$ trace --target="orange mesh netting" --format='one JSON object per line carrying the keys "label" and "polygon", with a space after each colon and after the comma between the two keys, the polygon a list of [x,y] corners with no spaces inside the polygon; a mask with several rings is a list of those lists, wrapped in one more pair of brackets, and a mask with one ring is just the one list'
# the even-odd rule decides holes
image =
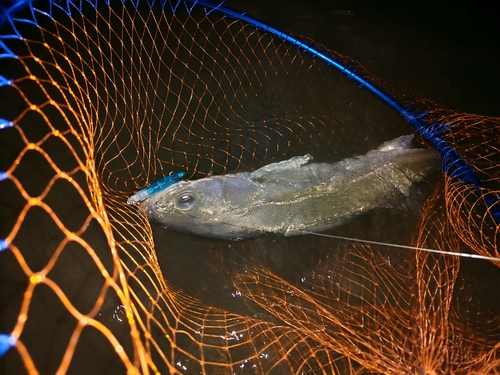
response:
{"label": "orange mesh netting", "polygon": [[[125,203],[133,193],[173,171],[186,171],[186,178],[248,170],[295,155],[314,154],[315,160],[332,162],[363,153],[396,136],[410,132],[406,122],[382,102],[317,59],[263,30],[193,2],[77,3],[53,1],[44,8],[29,4],[19,13],[2,16],[4,37],[0,37],[0,60],[1,194],[2,213],[0,262],[2,283],[0,331],[1,365],[5,373],[185,373],[189,374],[416,373],[500,373],[500,307],[485,282],[469,280],[466,275],[482,273],[498,281],[498,261],[483,262],[447,255],[313,236],[230,242],[193,237],[152,227],[142,209]],[[433,110],[428,119],[452,126],[443,136],[475,169],[484,186],[480,190],[444,173],[420,214],[383,210],[361,217],[331,232],[342,236],[498,257],[499,227],[483,195],[499,193],[499,119]]]}

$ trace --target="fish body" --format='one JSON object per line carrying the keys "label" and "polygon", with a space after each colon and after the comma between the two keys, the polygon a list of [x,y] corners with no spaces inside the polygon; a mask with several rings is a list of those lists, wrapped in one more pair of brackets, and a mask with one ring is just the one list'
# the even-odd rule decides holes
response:
{"label": "fish body", "polygon": [[195,180],[178,182],[150,197],[142,203],[150,220],[156,221],[167,228],[203,236],[229,239],[254,237],[267,233],[276,233],[288,236],[301,234],[305,231],[321,231],[343,223],[347,218],[375,207],[404,207],[410,196],[414,183],[422,180],[439,166],[439,157],[435,152],[425,149],[410,148],[412,135],[397,138],[362,156],[347,159],[333,164],[323,163],[311,163],[312,157],[308,155],[294,157],[288,160],[267,165],[255,171],[215,176]]}

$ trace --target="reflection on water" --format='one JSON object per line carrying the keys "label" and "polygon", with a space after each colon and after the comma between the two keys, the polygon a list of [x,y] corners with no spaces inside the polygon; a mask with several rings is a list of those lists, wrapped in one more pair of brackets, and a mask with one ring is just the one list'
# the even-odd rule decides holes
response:
{"label": "reflection on water", "polygon": [[[139,368],[143,372],[228,373],[351,372],[408,373],[485,369],[497,343],[499,300],[490,286],[499,278],[497,267],[485,262],[462,262],[453,257],[428,255],[384,246],[373,247],[316,236],[283,237],[271,236],[245,241],[220,241],[173,232],[149,223],[139,208],[125,205],[130,194],[172,171],[185,170],[189,178],[236,171],[245,171],[295,155],[312,154],[316,161],[333,162],[365,152],[410,130],[399,115],[341,75],[266,34],[196,8],[189,16],[182,7],[175,16],[142,6],[137,13],[129,5],[123,13],[100,6],[97,19],[90,5],[84,9],[85,19],[66,20],[64,12],[55,10],[56,23],[41,19],[43,34],[25,25],[28,41],[11,41],[22,59],[4,63],[2,74],[19,78],[12,87],[2,87],[1,117],[15,120],[16,127],[2,131],[1,171],[9,170],[10,178],[1,182],[2,220],[0,237],[11,240],[11,248],[1,254],[2,295],[0,332],[16,332],[21,344],[1,359],[6,373],[19,373],[19,368],[34,366],[39,372],[118,373]],[[456,77],[443,69],[458,49],[417,22],[400,23],[407,9],[360,3],[308,5],[298,1],[266,7],[249,3],[256,15],[277,26],[307,35],[358,60],[386,81],[405,85],[401,89],[383,85],[406,103],[415,99],[404,94],[416,89],[433,98],[448,97],[460,109],[485,109],[485,97],[497,105],[498,91],[467,96],[466,106],[451,83]],[[443,201],[453,185],[439,175],[424,184],[429,196],[423,221],[418,212],[380,209],[361,215],[328,233],[349,237],[467,252],[463,232],[449,226],[447,215],[460,217],[460,205],[446,212]],[[494,190],[498,182],[494,139],[481,139],[481,148],[470,147],[496,124],[494,118],[488,126],[465,116],[452,140],[476,161]],[[401,41],[410,39],[423,46],[432,41],[430,53],[417,53]],[[452,58],[454,68],[478,60]],[[477,28],[478,40],[484,40],[487,26]],[[471,213],[469,222],[487,224],[487,217],[476,221]],[[136,31],[130,35],[115,33],[123,28]],[[482,237],[497,238],[495,228]],[[473,239],[481,227],[468,229]],[[432,55],[432,62],[421,60],[421,55]],[[460,202],[475,202],[473,194]],[[494,106],[481,112],[492,114]]]}

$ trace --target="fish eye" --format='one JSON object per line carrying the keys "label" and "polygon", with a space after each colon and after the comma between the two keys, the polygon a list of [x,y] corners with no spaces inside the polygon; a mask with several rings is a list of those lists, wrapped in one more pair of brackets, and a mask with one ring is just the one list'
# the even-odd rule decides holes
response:
{"label": "fish eye", "polygon": [[176,207],[180,210],[188,210],[192,208],[196,201],[196,197],[193,194],[189,193],[182,193],[178,198],[176,202]]}

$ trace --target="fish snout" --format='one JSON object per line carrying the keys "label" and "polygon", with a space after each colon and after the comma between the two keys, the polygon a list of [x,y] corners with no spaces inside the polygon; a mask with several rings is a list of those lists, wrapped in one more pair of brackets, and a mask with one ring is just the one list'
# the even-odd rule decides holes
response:
{"label": "fish snout", "polygon": [[174,203],[172,201],[168,201],[160,199],[152,204],[149,208],[148,212],[149,211],[155,212],[159,214],[166,214],[171,213],[174,211],[175,207]]}

